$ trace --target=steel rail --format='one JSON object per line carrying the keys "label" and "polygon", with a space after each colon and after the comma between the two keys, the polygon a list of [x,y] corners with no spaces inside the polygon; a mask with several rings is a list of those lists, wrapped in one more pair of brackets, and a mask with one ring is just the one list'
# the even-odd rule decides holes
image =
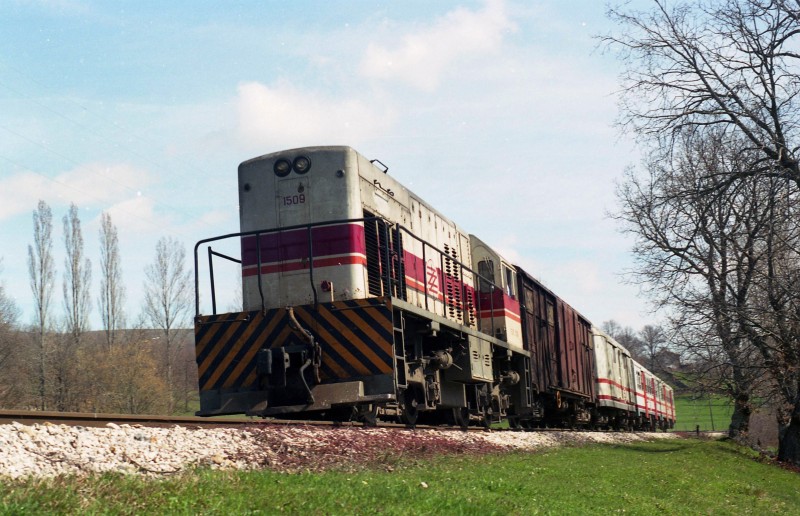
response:
{"label": "steel rail", "polygon": [[[119,425],[137,425],[149,427],[167,427],[178,426],[190,428],[217,428],[246,426],[259,427],[274,425],[282,426],[363,427],[364,423],[349,421],[300,420],[247,417],[209,417],[119,414],[40,411],[0,410],[0,424],[11,424],[15,422],[24,425],[47,424],[45,423],[73,426],[104,427],[111,423]],[[413,428],[422,429],[461,430],[457,427],[447,427],[427,425],[417,425]],[[396,423],[380,422],[377,427],[404,429],[407,425]],[[470,427],[469,430],[483,431],[483,427]]]}
{"label": "steel rail", "polygon": [[[262,428],[273,426],[326,427],[367,427],[363,423],[351,421],[299,420],[232,416],[212,417],[116,414],[40,411],[0,410],[0,425],[16,423],[28,426],[47,424],[92,427],[106,427],[111,423],[118,425],[167,428],[178,426],[188,428],[233,428],[237,427]],[[561,432],[577,432],[618,433],[612,430],[604,429],[590,430],[586,429],[572,430],[565,428],[533,428],[529,429],[495,428],[487,429],[480,425],[467,427],[466,431],[475,432],[533,432],[538,433]],[[376,428],[404,430],[435,430],[447,432],[454,431],[462,432],[466,430],[456,426],[419,425],[411,426],[404,424],[379,421]],[[695,431],[682,432],[674,431],[668,432],[683,436],[695,436]],[[714,432],[699,432],[702,435]]]}

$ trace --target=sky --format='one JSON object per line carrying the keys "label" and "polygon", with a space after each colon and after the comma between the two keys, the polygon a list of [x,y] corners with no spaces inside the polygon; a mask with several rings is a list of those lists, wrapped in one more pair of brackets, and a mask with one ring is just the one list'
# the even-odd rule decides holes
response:
{"label": "sky", "polygon": [[[620,63],[594,37],[612,30],[601,0],[371,1],[196,1],[4,0],[0,10],[0,280],[22,311],[21,323],[33,322],[33,302],[27,266],[27,250],[33,239],[32,213],[41,199],[53,209],[56,278],[51,315],[62,318],[64,254],[62,219],[73,202],[80,210],[86,255],[93,263],[93,329],[98,329],[100,215],[107,211],[118,229],[128,320],[135,320],[141,312],[145,266],[154,261],[157,240],[173,236],[185,245],[190,264],[194,244],[200,239],[238,231],[237,167],[240,162],[266,153],[308,145],[350,145],[368,158],[383,161],[394,177],[468,232],[474,233],[539,279],[598,326],[609,318],[635,329],[659,319],[629,280],[632,241],[607,214],[616,210],[615,182],[641,158],[631,139],[614,127]],[[220,274],[234,282],[235,269]]]}

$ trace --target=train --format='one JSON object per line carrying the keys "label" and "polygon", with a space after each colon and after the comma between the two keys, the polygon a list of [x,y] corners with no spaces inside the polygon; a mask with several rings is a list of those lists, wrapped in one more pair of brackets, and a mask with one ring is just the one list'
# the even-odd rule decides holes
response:
{"label": "train", "polygon": [[[380,421],[486,427],[506,420],[511,428],[562,427],[566,428],[664,430],[675,426],[673,388],[633,359],[631,353],[521,267],[512,263],[481,239],[467,232],[388,174],[388,167],[344,145],[287,149],[247,160],[238,166],[239,232],[204,239],[195,244],[195,344],[201,416],[236,414],[275,418],[356,420],[372,426]],[[214,265],[221,258],[241,269],[241,310],[217,312]],[[200,255],[208,254],[209,281],[200,281]],[[210,313],[200,314],[200,294],[210,291]],[[241,252],[237,258],[218,251],[224,241]]]}

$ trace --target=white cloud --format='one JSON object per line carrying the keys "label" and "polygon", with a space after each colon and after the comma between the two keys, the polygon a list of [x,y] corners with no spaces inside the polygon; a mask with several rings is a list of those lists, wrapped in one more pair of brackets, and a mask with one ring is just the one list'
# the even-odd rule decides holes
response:
{"label": "white cloud", "polygon": [[154,202],[151,198],[138,195],[117,203],[105,210],[109,215],[121,234],[129,234],[138,233],[151,234],[168,225],[166,224],[159,227],[153,221],[159,220],[154,211]]}
{"label": "white cloud", "polygon": [[361,63],[360,72],[366,77],[384,80],[398,80],[403,81],[420,90],[429,91],[435,90],[445,73],[461,59],[494,53],[500,48],[504,33],[514,29],[513,23],[508,19],[503,0],[489,0],[483,10],[476,11],[460,8],[450,12],[428,27],[405,35],[397,48],[391,48],[371,42]]}
{"label": "white cloud", "polygon": [[288,146],[296,146],[343,143],[354,145],[386,131],[391,124],[391,109],[383,107],[381,112],[374,110],[363,101],[352,98],[339,99],[316,93],[302,91],[285,82],[275,86],[267,86],[255,81],[239,84],[236,105],[238,116],[238,133],[240,142],[250,149],[278,148]]}
{"label": "white cloud", "polygon": [[91,163],[82,165],[51,178],[44,175],[28,171],[18,173],[8,178],[0,179],[0,220],[4,220],[18,214],[32,210],[40,199],[57,206],[74,203],[81,207],[96,206],[102,209],[109,204],[118,202],[137,195],[138,190],[151,182],[147,171],[127,164],[113,164]]}

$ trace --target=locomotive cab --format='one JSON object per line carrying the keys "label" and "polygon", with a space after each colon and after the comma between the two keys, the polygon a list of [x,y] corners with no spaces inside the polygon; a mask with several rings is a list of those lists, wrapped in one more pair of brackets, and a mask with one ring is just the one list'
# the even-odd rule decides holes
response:
{"label": "locomotive cab", "polygon": [[473,263],[477,263],[477,270],[480,277],[478,282],[481,308],[479,315],[482,331],[492,334],[498,338],[507,341],[511,347],[522,349],[522,337],[520,319],[520,304],[517,289],[516,268],[503,258],[475,235],[470,235],[471,250]]}
{"label": "locomotive cab", "polygon": [[[238,173],[239,188],[240,229],[242,233],[267,230],[263,233],[245,235],[241,237],[244,310],[258,310],[264,303],[268,307],[306,305],[318,301],[321,291],[327,301],[355,299],[367,297],[363,267],[366,261],[363,224],[351,222],[310,225],[319,222],[361,219],[359,192],[358,159],[353,150],[309,148],[266,155],[241,163]],[[310,283],[309,272],[312,266],[316,269],[314,284]],[[309,250],[315,263],[309,263]],[[269,298],[262,302],[264,294]]]}

